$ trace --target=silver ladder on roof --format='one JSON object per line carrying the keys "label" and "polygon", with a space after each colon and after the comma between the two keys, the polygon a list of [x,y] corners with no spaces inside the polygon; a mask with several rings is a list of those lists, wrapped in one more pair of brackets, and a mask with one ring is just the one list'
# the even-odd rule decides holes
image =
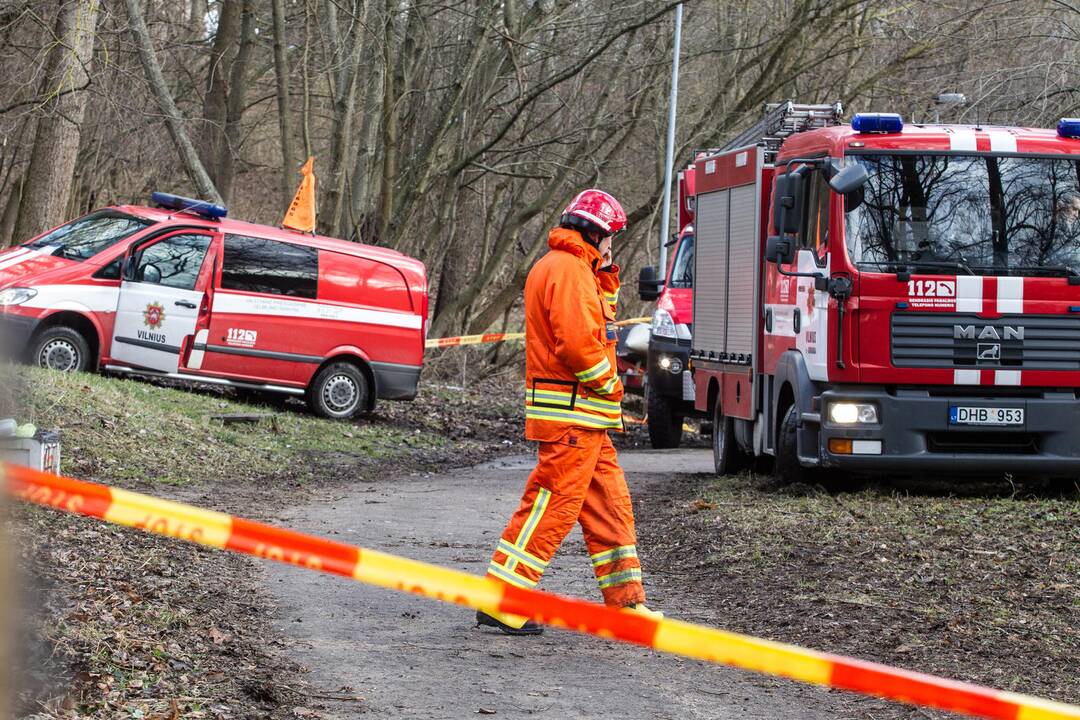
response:
{"label": "silver ladder on roof", "polygon": [[783,141],[791,135],[813,129],[838,125],[842,122],[843,108],[840,102],[829,104],[797,104],[789,100],[781,103],[769,103],[764,105],[764,115],[760,120],[725,144],[720,151],[751,145],[760,144],[764,145],[766,163],[773,163]]}

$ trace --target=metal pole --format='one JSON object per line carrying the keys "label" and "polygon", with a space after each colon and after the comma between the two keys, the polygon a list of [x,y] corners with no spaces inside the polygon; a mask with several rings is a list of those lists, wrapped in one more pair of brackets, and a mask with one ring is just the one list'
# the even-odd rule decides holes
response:
{"label": "metal pole", "polygon": [[667,243],[669,230],[671,201],[671,189],[674,159],[673,159],[675,139],[679,69],[681,42],[682,14],[683,8],[681,3],[675,8],[675,23],[669,110],[664,173],[664,186],[659,253],[659,275],[666,279],[667,261]]}

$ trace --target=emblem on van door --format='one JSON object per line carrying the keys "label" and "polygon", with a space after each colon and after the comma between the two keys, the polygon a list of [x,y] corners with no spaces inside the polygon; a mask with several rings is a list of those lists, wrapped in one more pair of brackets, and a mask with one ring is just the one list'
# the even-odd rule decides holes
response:
{"label": "emblem on van door", "polygon": [[1021,326],[1002,326],[1001,333],[993,324],[980,327],[975,325],[963,325],[957,324],[953,326],[954,339],[987,340],[1010,340],[1023,341],[1025,328]]}
{"label": "emblem on van door", "polygon": [[162,304],[155,302],[151,302],[146,307],[143,314],[144,325],[151,329],[158,329],[163,325],[165,318],[165,312]]}

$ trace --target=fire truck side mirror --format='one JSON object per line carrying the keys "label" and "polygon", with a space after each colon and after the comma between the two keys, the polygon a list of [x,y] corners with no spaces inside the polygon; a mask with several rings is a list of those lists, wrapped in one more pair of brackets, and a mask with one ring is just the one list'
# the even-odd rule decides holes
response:
{"label": "fire truck side mirror", "polygon": [[798,233],[803,213],[803,167],[793,171],[776,177],[776,182],[773,200],[773,223],[777,231],[781,236],[790,233]]}
{"label": "fire truck side mirror", "polygon": [[829,184],[833,191],[839,194],[844,195],[855,191],[863,187],[869,178],[868,172],[862,164],[858,163],[854,163],[846,166],[829,179]]}
{"label": "fire truck side mirror", "polygon": [[794,238],[786,236],[771,236],[767,238],[765,252],[765,257],[767,261],[779,264],[789,264],[795,260],[795,245]]}
{"label": "fire truck side mirror", "polygon": [[638,290],[640,299],[647,302],[655,300],[660,296],[662,287],[664,283],[662,278],[658,278],[658,274],[656,268],[649,266],[640,268],[638,282]]}

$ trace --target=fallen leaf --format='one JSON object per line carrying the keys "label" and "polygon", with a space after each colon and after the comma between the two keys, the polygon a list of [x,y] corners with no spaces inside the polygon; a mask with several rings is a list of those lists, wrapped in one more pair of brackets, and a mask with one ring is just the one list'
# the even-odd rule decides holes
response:
{"label": "fallen leaf", "polygon": [[711,510],[716,509],[717,505],[716,503],[711,502],[701,499],[696,499],[691,504],[692,509],[696,511]]}
{"label": "fallen leaf", "polygon": [[211,627],[209,634],[212,641],[215,645],[220,645],[232,639],[231,635],[222,631],[215,627]]}

